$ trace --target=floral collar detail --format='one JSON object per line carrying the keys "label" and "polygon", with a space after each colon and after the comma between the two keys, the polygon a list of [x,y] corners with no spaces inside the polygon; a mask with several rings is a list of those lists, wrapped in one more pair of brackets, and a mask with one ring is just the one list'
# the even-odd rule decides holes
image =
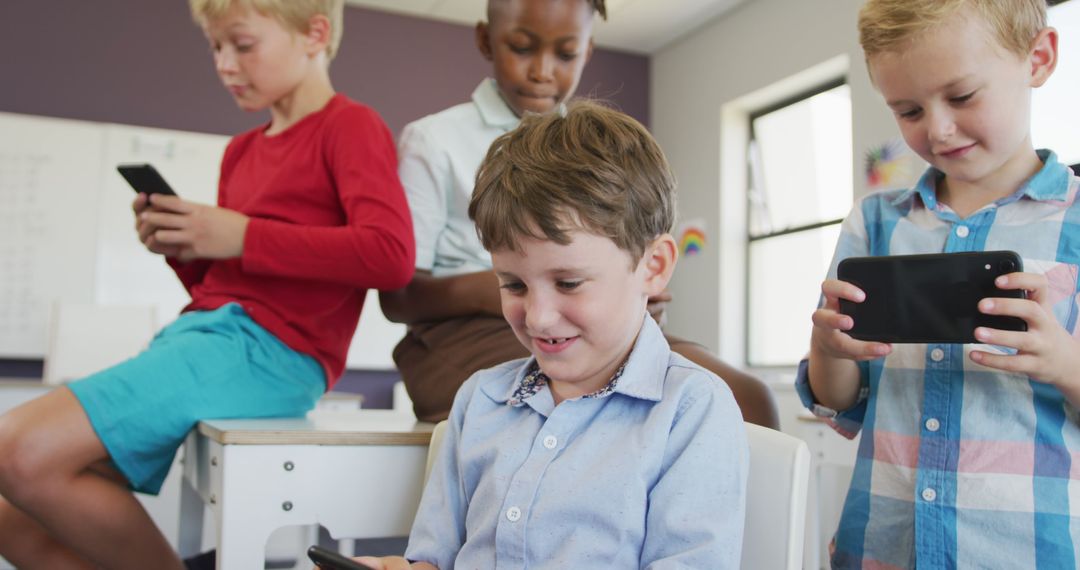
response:
{"label": "floral collar detail", "polygon": [[[535,360],[506,404],[517,407],[524,405],[525,401],[537,393],[548,384],[548,378],[539,368]],[[582,396],[584,398],[602,398],[613,392],[626,366],[625,361],[617,370],[609,382],[602,388],[592,393]]]}

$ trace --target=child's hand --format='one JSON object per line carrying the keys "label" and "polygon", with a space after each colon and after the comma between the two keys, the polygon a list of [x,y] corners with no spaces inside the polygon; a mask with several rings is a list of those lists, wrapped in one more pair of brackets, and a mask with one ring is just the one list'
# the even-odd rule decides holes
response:
{"label": "child's hand", "polygon": [[[188,202],[174,196],[157,195],[146,200],[150,208],[136,209],[140,239],[152,251],[174,257],[184,262],[199,258],[220,259],[239,257],[243,251],[244,238],[249,218],[233,210]],[[140,201],[138,197],[133,207],[138,208]]]}
{"label": "child's hand", "polygon": [[179,256],[181,249],[179,246],[167,246],[163,244],[148,242],[149,237],[160,228],[148,222],[142,214],[145,212],[157,211],[161,211],[150,204],[149,195],[142,193],[138,193],[132,204],[132,208],[135,215],[135,227],[139,237],[139,241],[145,245],[151,252],[164,255],[170,257],[175,257]]}
{"label": "child's hand", "polygon": [[667,303],[671,301],[672,296],[666,289],[659,294],[649,297],[647,301],[647,309],[650,315],[662,329],[666,324],[666,311]]}
{"label": "child's hand", "polygon": [[1003,315],[1021,318],[1027,323],[1027,332],[1008,331],[979,327],[973,332],[979,342],[1017,349],[1016,355],[996,354],[980,350],[971,351],[970,357],[973,361],[988,367],[1025,374],[1038,381],[1049,383],[1065,391],[1080,387],[1080,343],[1063,328],[1053,316],[1046,276],[1037,274],[1018,272],[998,277],[995,282],[998,288],[1008,290],[1027,290],[1028,299],[996,298],[983,299],[979,304],[980,312],[990,315]]}
{"label": "child's hand", "polygon": [[886,343],[861,341],[853,338],[844,332],[854,327],[853,317],[839,313],[839,300],[844,299],[859,303],[865,300],[865,293],[853,284],[835,279],[828,279],[822,283],[821,289],[825,299],[825,304],[813,313],[812,320],[814,325],[811,340],[812,350],[829,357],[859,361],[879,358],[891,353],[891,345]]}
{"label": "child's hand", "polygon": [[[376,570],[409,570],[414,567],[404,558],[395,556],[377,558],[375,557],[365,556],[353,559]],[[427,564],[418,563],[417,568],[433,568],[435,567]]]}

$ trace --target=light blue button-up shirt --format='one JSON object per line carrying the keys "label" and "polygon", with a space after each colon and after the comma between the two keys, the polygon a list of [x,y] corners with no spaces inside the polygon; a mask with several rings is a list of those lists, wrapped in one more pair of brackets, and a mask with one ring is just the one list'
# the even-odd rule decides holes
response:
{"label": "light blue button-up shirt", "polygon": [[442,569],[553,568],[738,568],[741,553],[748,454],[741,414],[726,383],[670,350],[657,324],[646,317],[635,346],[613,391],[600,397],[571,399],[556,406],[546,385],[516,404],[511,398],[534,362],[530,357],[476,373],[459,389],[410,537],[406,558],[431,563]]}

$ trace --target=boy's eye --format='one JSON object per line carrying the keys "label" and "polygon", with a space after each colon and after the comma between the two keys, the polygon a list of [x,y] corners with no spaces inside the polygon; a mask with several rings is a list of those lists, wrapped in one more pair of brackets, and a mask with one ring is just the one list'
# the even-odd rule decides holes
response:
{"label": "boy's eye", "polygon": [[556,282],[557,288],[563,291],[571,291],[579,287],[583,282],[582,280],[561,280]]}
{"label": "boy's eye", "polygon": [[907,110],[897,111],[898,116],[904,119],[913,119],[918,117],[922,109],[916,108]]}
{"label": "boy's eye", "polygon": [[240,53],[246,53],[251,51],[255,46],[254,42],[243,42],[235,44],[236,50]]}
{"label": "boy's eye", "polygon": [[974,96],[975,92],[974,91],[967,94],[956,97],[951,98],[950,101],[955,104],[961,104],[967,102]]}
{"label": "boy's eye", "polygon": [[519,294],[525,292],[525,287],[523,283],[519,282],[508,282],[500,285],[500,288],[506,291],[511,294]]}
{"label": "boy's eye", "polygon": [[528,45],[520,44],[509,44],[509,48],[513,53],[518,54],[526,54],[530,52],[532,48]]}
{"label": "boy's eye", "polygon": [[578,55],[577,53],[564,53],[566,52],[558,54],[560,59],[567,62],[572,61],[576,59]]}

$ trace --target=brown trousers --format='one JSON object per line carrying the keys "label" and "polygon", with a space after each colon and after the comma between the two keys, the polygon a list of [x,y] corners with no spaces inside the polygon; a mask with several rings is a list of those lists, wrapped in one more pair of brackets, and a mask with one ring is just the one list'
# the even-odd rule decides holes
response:
{"label": "brown trousers", "polygon": [[475,372],[511,360],[529,356],[529,352],[522,346],[503,317],[472,316],[410,326],[406,335],[395,347],[393,357],[413,404],[416,417],[423,421],[437,422],[447,418],[457,389]]}

